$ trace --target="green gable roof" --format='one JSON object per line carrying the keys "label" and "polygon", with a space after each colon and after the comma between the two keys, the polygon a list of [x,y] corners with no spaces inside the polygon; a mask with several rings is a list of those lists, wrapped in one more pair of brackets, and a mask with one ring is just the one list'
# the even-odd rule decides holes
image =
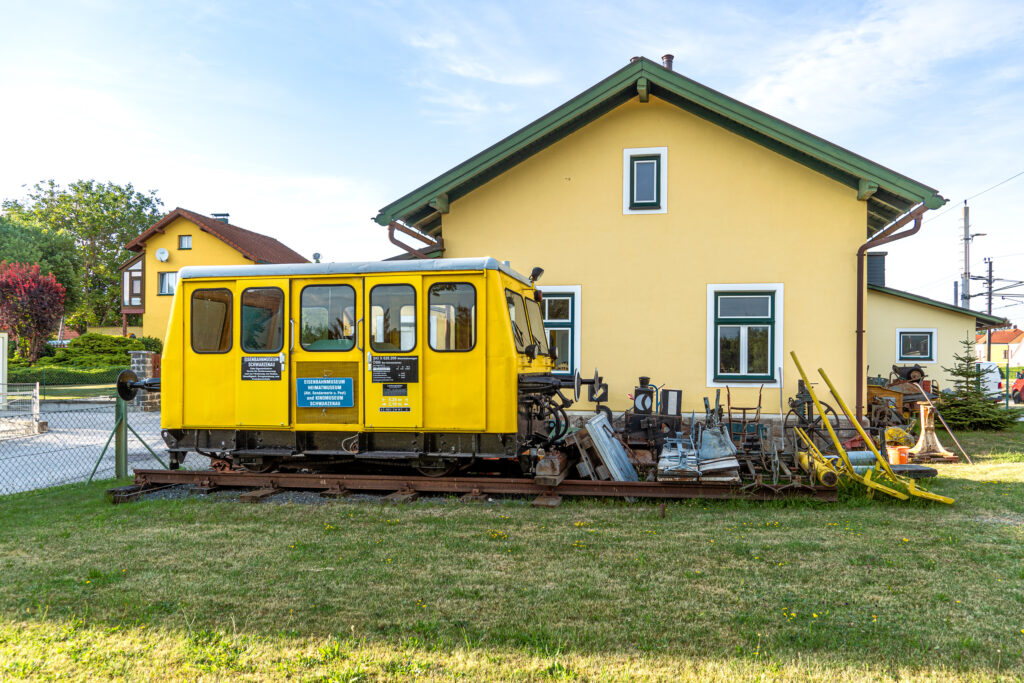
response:
{"label": "green gable roof", "polygon": [[396,220],[430,231],[439,225],[441,209],[529,157],[635,97],[652,95],[751,140],[848,186],[867,198],[868,210],[867,230],[870,235],[921,202],[933,210],[947,201],[931,188],[698,83],[642,57],[525,127],[381,209],[374,220],[382,226]]}
{"label": "green gable roof", "polygon": [[961,307],[907,292],[879,285],[868,283],[868,290],[890,295],[910,301],[931,306],[952,312],[976,318],[976,327],[1001,327],[1009,325],[1009,321],[1003,318]]}

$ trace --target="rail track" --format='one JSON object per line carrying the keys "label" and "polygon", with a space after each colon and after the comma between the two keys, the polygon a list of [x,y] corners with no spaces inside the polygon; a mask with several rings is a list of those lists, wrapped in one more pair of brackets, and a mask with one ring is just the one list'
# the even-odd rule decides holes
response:
{"label": "rail track", "polygon": [[565,496],[677,499],[688,498],[770,500],[789,498],[805,498],[831,502],[837,499],[836,488],[799,483],[784,485],[774,485],[758,480],[739,485],[720,482],[693,483],[687,482],[633,482],[574,480],[567,479],[554,486],[541,485],[532,479],[479,476],[473,477],[432,477],[354,474],[270,473],[135,469],[135,485],[109,490],[111,502],[120,503],[136,500],[149,490],[172,485],[192,485],[194,491],[202,493],[222,489],[248,489],[241,500],[256,502],[284,490],[300,490],[317,491],[326,496],[341,497],[354,492],[384,493],[386,500],[401,502],[415,500],[420,494],[461,494],[465,501],[482,500],[491,495],[535,496],[534,505],[556,507]]}

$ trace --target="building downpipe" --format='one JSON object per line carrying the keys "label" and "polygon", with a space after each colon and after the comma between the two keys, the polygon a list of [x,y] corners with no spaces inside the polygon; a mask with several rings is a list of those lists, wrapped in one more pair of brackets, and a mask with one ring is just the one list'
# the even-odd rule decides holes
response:
{"label": "building downpipe", "polygon": [[[864,384],[865,380],[864,347],[865,272],[865,255],[868,249],[876,247],[911,236],[920,230],[923,213],[928,209],[924,204],[920,204],[861,245],[857,252],[856,354],[856,419],[861,422],[864,412]],[[901,232],[896,232],[912,221],[914,226]]]}

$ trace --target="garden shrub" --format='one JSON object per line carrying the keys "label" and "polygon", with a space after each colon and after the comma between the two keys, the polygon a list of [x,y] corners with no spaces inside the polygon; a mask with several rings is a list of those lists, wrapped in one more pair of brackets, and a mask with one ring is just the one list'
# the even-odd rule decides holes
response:
{"label": "garden shrub", "polygon": [[124,367],[130,364],[129,350],[145,350],[142,340],[118,336],[87,333],[71,341],[67,347],[58,350],[55,357],[43,359],[38,364],[51,366],[102,367],[107,367],[116,365]]}

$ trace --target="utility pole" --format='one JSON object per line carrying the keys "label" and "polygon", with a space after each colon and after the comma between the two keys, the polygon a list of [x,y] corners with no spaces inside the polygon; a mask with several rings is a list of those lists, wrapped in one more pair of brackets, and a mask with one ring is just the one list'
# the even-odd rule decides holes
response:
{"label": "utility pole", "polygon": [[[987,314],[992,315],[993,287],[993,264],[992,259],[988,257],[984,259],[987,266]],[[990,326],[986,332],[986,347],[987,361],[992,361],[992,331]]]}
{"label": "utility pole", "polygon": [[969,308],[970,302],[970,263],[969,259],[970,245],[969,208],[965,199],[963,209],[963,233],[964,265],[962,279],[961,294],[962,308]]}
{"label": "utility pole", "polygon": [[965,199],[963,210],[963,230],[964,268],[962,277],[960,297],[961,307],[966,308],[970,308],[970,300],[972,296],[970,293],[970,281],[973,279],[984,280],[984,277],[970,275],[970,245],[974,237],[983,236],[987,233],[970,233],[969,208]]}

